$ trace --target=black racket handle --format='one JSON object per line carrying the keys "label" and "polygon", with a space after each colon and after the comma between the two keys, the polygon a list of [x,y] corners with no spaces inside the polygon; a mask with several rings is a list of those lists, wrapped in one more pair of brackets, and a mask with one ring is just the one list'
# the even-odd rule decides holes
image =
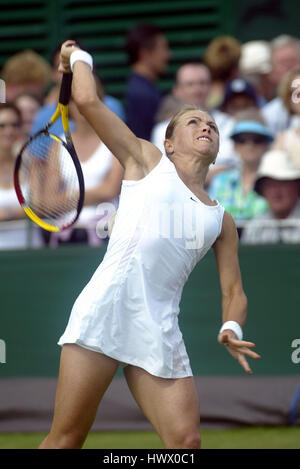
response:
{"label": "black racket handle", "polygon": [[60,91],[59,102],[64,105],[68,105],[71,95],[72,75],[72,73],[64,73],[62,79],[62,81]]}

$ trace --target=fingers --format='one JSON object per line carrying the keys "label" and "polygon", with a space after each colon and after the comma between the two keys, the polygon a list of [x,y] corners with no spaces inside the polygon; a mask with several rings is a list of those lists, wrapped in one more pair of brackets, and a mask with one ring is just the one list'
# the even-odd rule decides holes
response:
{"label": "fingers", "polygon": [[61,49],[60,58],[60,62],[58,70],[63,73],[68,73],[71,71],[70,68],[70,54],[76,50],[80,50],[80,49],[74,40],[67,40],[62,44]]}
{"label": "fingers", "polygon": [[244,353],[242,354],[247,355],[251,357],[252,358],[257,359],[261,358],[261,356],[255,352],[251,350],[250,351],[247,347],[243,347],[239,349],[239,352]]}
{"label": "fingers", "polygon": [[238,361],[243,368],[247,374],[252,374],[252,371],[244,355],[240,354],[239,354],[237,358]]}

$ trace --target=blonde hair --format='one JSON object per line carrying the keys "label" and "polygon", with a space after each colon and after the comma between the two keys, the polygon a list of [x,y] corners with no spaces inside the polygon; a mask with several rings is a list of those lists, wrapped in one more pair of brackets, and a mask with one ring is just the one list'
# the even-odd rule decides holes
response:
{"label": "blonde hair", "polygon": [[209,69],[213,80],[227,81],[232,77],[232,73],[238,66],[241,54],[241,43],[233,37],[229,36],[222,36],[214,39],[210,42],[205,52],[204,58],[204,62]]}
{"label": "blonde hair", "polygon": [[7,84],[13,83],[16,84],[27,84],[35,82],[41,83],[45,88],[50,82],[52,77],[52,73],[50,65],[45,59],[35,52],[31,50],[26,50],[11,56],[4,65],[2,72],[2,77]]}
{"label": "blonde hair", "polygon": [[282,100],[285,107],[288,111],[291,114],[295,113],[294,112],[292,108],[292,96],[293,92],[292,83],[295,78],[298,77],[300,78],[300,66],[298,66],[292,69],[284,75],[279,85],[278,92],[278,94]]}

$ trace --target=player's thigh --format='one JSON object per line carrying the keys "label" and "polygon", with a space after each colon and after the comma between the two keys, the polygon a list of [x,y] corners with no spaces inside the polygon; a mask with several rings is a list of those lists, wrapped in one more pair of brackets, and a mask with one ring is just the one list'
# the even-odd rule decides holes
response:
{"label": "player's thigh", "polygon": [[161,437],[165,445],[185,435],[194,434],[199,433],[200,421],[200,406],[197,391],[193,377],[170,379],[160,378],[152,375],[140,368],[132,366],[128,366],[123,370],[129,387],[136,401],[147,418]]}
{"label": "player's thigh", "polygon": [[117,370],[118,366],[117,361],[99,353],[91,351],[74,344],[67,344],[62,347],[59,375],[56,396],[54,416],[52,428],[52,433],[67,433],[76,429],[84,433],[89,430],[95,417],[99,403]]}

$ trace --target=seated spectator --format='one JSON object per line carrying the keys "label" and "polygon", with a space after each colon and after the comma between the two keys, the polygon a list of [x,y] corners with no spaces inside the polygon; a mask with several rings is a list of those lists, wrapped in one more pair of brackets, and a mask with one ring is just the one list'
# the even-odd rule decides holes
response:
{"label": "seated spectator", "polygon": [[[279,150],[271,150],[265,154],[262,160],[258,171],[254,188],[256,192],[267,200],[268,204],[268,211],[250,222],[245,229],[242,236],[242,242],[251,244],[264,243],[300,243],[300,169],[296,167],[287,153]],[[297,220],[298,224],[292,224],[293,220]]]}
{"label": "seated spectator", "polygon": [[16,96],[14,102],[15,106],[20,110],[21,114],[20,142],[20,148],[27,140],[30,135],[31,130],[32,126],[35,116],[39,109],[41,105],[41,101],[33,94],[28,92],[24,92]]}
{"label": "seated spectator", "polygon": [[255,107],[259,108],[259,98],[253,86],[241,78],[237,78],[227,83],[225,90],[224,97],[223,101],[220,106],[220,110],[225,113],[233,117],[239,112],[251,107]]}
{"label": "seated spectator", "polygon": [[[15,162],[14,146],[19,136],[19,132],[21,124],[21,115],[19,110],[13,104],[2,104],[0,107],[0,222],[16,220],[21,220],[19,228],[12,228],[8,225],[4,230],[2,226],[0,233],[0,249],[10,249],[23,248],[27,247],[27,230],[29,222],[24,220],[25,216],[24,212],[18,202],[13,183],[13,177]],[[41,239],[39,234],[39,230],[34,228],[32,234],[32,246],[37,247],[42,245]]]}
{"label": "seated spectator", "polygon": [[272,148],[286,151],[296,166],[300,169],[300,66],[297,66],[285,75],[280,85],[279,94],[285,108],[291,117],[291,126],[278,134]]}
{"label": "seated spectator", "polygon": [[141,24],[130,30],[127,38],[126,49],[130,66],[132,71],[126,86],[125,94],[127,121],[129,127],[137,137],[150,140],[153,127],[155,123],[155,118],[162,98],[162,94],[155,84],[159,77],[166,69],[170,56],[167,39],[161,30],[156,26],[148,24]]}
{"label": "seated spectator", "polygon": [[255,88],[256,93],[259,97],[259,101],[260,107],[270,101],[274,96],[274,92],[270,77],[270,73],[272,69],[271,62],[271,45],[266,41],[250,41],[242,45],[241,52],[241,56],[239,64],[240,75]]}
{"label": "seated spectator", "polygon": [[209,185],[216,174],[221,172],[228,168],[234,168],[239,166],[240,162],[240,157],[237,153],[233,141],[229,136],[234,125],[234,120],[238,113],[253,107],[259,108],[259,100],[257,95],[253,86],[240,77],[228,82],[225,88],[225,93],[223,101],[219,109],[212,112],[213,115],[220,130],[220,148],[216,163],[216,165],[210,168],[206,180],[206,184]]}
{"label": "seated spectator", "polygon": [[23,92],[28,92],[36,95],[38,99],[42,99],[45,91],[51,80],[51,67],[45,59],[32,50],[26,50],[16,54],[7,60],[2,69],[2,77],[6,85],[6,98],[7,102],[12,102],[15,100],[16,96]]}
{"label": "seated spectator", "polygon": [[[88,243],[92,245],[100,245],[103,241],[101,238],[97,237],[96,228],[98,222],[105,213],[101,214],[98,209],[98,205],[104,202],[110,202],[117,209],[117,199],[120,192],[123,173],[123,169],[118,161],[111,153],[80,113],[73,101],[69,103],[70,114],[75,125],[75,129],[72,133],[72,138],[81,166],[83,173],[85,185],[85,193],[84,206],[77,222],[78,227],[74,227],[64,232],[51,234],[50,239],[50,245],[54,247],[58,244],[65,243]],[[65,184],[69,183],[66,179]]]}
{"label": "seated spectator", "polygon": [[[300,43],[299,39],[286,35],[281,35],[273,40],[271,43],[271,60],[272,70],[270,76],[271,82],[272,80],[274,92],[277,93],[280,84],[287,72],[300,65]],[[293,125],[293,118],[285,107],[280,96],[275,96],[272,100],[265,105],[262,110],[263,116],[273,135],[275,135]]]}
{"label": "seated spectator", "polygon": [[[60,54],[61,46],[55,49],[52,55],[52,85],[44,100],[43,106],[39,110],[36,115],[30,133],[33,135],[44,127],[49,121],[55,111],[59,97],[62,74],[58,69],[60,58]],[[123,106],[121,102],[112,96],[104,94],[104,90],[101,82],[99,78],[95,76],[96,81],[99,93],[103,96],[103,100],[105,104],[123,120],[125,120],[125,114]],[[55,135],[59,135],[63,133],[63,129],[61,119],[59,119],[51,126],[51,132]],[[73,124],[70,120],[70,129],[73,130]]]}
{"label": "seated spectator", "polygon": [[267,210],[267,202],[253,190],[257,172],[262,156],[267,150],[270,143],[273,139],[260,114],[256,109],[249,110],[237,115],[237,122],[232,132],[231,137],[234,143],[235,150],[240,157],[241,163],[240,167],[220,174],[215,176],[210,185],[208,190],[209,194],[212,199],[217,199],[232,216],[236,220],[248,220]]}
{"label": "seated spectator", "polygon": [[236,39],[230,36],[221,36],[212,40],[207,47],[204,56],[204,62],[210,71],[212,79],[212,83],[208,99],[207,104],[210,109],[218,107],[223,100],[225,88],[227,82],[239,77],[239,62],[241,54],[241,43]]}

